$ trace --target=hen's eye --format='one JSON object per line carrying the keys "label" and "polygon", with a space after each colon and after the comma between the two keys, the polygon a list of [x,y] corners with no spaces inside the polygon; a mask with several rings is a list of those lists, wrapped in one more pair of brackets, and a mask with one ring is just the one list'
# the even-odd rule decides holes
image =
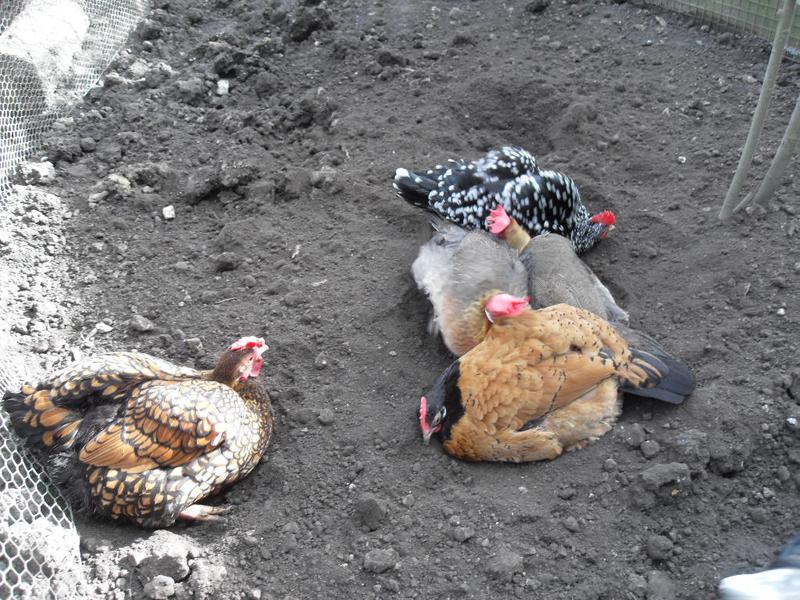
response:
{"label": "hen's eye", "polygon": [[441,409],[440,416],[440,420],[442,420],[446,417],[447,411],[446,407],[444,407]]}

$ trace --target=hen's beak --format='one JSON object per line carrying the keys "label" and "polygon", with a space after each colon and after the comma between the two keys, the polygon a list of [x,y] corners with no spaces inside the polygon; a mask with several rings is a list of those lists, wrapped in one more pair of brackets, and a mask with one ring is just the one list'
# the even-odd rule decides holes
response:
{"label": "hen's beak", "polygon": [[430,439],[433,433],[433,431],[432,430],[428,430],[423,432],[423,441],[426,446],[430,443]]}

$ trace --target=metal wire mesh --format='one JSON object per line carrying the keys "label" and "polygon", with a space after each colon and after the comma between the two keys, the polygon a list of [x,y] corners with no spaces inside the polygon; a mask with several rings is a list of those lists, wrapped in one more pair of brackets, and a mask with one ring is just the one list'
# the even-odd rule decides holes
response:
{"label": "metal wire mesh", "polygon": [[[777,26],[778,18],[777,13],[782,5],[781,0],[644,0],[648,4],[659,6],[671,11],[687,15],[701,22],[717,25],[721,23],[743,32],[751,33],[772,41]],[[800,48],[800,19],[795,19],[788,45],[795,49]]]}
{"label": "metal wire mesh", "polygon": [[148,10],[149,0],[1,0],[0,5],[0,197],[8,193],[15,168],[23,160],[30,157],[39,145],[43,134],[58,117],[95,84],[133,28]]}
{"label": "metal wire mesh", "polygon": [[[70,508],[61,495],[44,476],[42,467],[30,454],[19,446],[9,426],[7,416],[0,410],[0,598],[28,599],[61,598],[77,598],[80,573],[79,537],[74,525]],[[0,397],[6,389],[14,389],[20,383],[0,364]]]}
{"label": "metal wire mesh", "polygon": [[[0,199],[7,198],[16,166],[36,150],[46,130],[97,81],[136,24],[146,12],[150,0],[0,0]],[[82,598],[84,578],[80,568],[79,539],[68,504],[48,480],[42,467],[30,453],[19,445],[4,412],[0,409],[0,597],[25,600]],[[0,397],[6,389],[17,389],[24,374],[13,365],[7,352],[0,352]]]}

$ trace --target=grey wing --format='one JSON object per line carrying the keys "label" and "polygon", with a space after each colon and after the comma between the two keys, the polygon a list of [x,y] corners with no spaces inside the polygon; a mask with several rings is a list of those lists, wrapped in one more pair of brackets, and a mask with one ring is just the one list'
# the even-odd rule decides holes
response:
{"label": "grey wing", "polygon": [[609,321],[626,323],[629,316],[616,302],[608,289],[593,272],[577,255],[568,239],[559,235],[551,234],[534,238],[520,256],[529,271],[529,286],[533,304],[537,308],[563,303],[588,310]]}

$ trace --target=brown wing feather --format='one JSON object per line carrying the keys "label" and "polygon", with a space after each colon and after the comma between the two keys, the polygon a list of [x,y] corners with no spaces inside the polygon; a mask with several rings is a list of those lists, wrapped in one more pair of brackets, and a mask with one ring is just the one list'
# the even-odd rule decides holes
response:
{"label": "brown wing feather", "polygon": [[221,445],[227,433],[237,426],[241,413],[242,400],[236,392],[227,386],[211,381],[190,380],[181,382],[150,381],[138,385],[131,391],[124,415],[108,426],[83,447],[79,459],[86,464],[130,470],[134,468],[144,470],[158,466],[176,467],[188,463],[196,457]]}
{"label": "brown wing feather", "polygon": [[202,374],[196,370],[177,366],[169,362],[140,352],[131,351],[99,354],[79,361],[55,373],[37,385],[34,390],[48,390],[50,400],[56,404],[68,404],[93,395],[111,399],[122,399],[136,384],[150,380],[175,381],[199,378]]}

